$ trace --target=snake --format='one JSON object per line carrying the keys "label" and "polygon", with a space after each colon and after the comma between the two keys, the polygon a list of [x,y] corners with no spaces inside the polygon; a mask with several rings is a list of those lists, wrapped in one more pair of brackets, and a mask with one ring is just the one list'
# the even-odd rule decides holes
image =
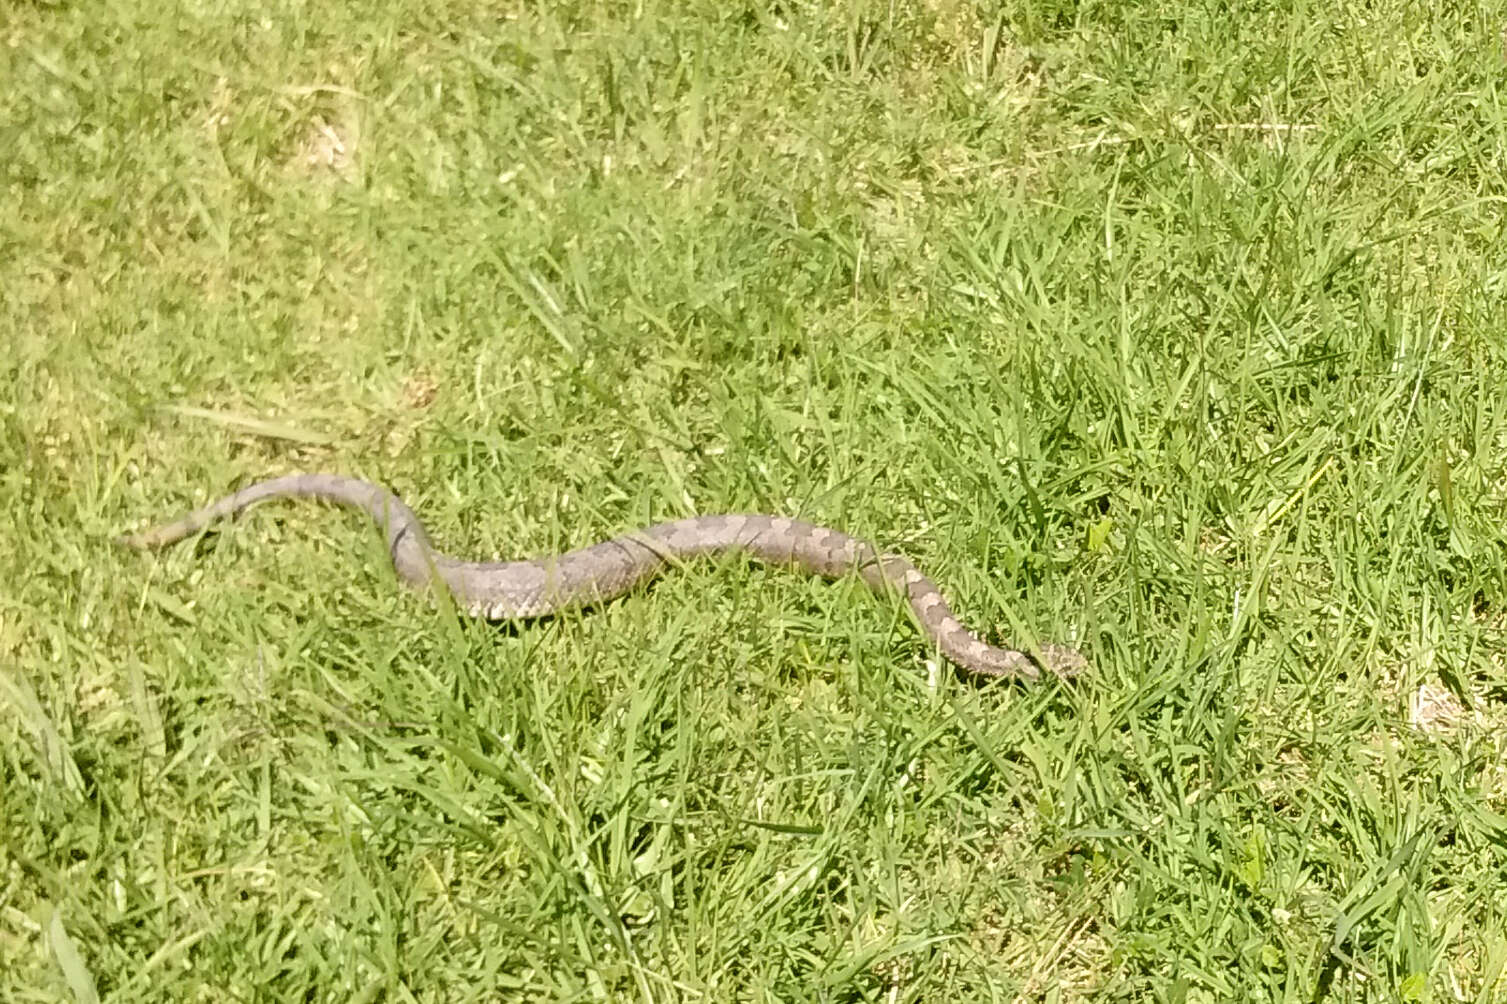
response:
{"label": "snake", "polygon": [[767,514],[703,515],[663,522],[552,556],[526,560],[487,562],[457,559],[435,550],[418,515],[387,487],[363,479],[327,473],[303,473],[259,481],[155,529],[117,537],[117,542],[140,551],[169,547],[261,502],[279,498],[313,499],[364,511],[384,534],[393,567],[402,582],[418,590],[443,589],[466,614],[491,621],[530,620],[606,603],[692,558],[738,555],[769,565],[785,566],[829,580],[855,575],[874,592],[902,597],[923,634],[938,651],[966,675],[985,678],[1010,677],[1036,681],[1044,670],[1061,677],[1075,676],[1088,666],[1085,657],[1073,647],[1043,642],[1030,652],[988,644],[960,622],[934,582],[902,555],[882,552],[871,543],[829,527]]}

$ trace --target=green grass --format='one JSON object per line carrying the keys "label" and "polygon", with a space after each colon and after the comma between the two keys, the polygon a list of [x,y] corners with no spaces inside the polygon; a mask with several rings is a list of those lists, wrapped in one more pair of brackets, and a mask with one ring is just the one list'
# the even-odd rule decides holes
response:
{"label": "green grass", "polygon": [[[1487,6],[1060,3],[629,3],[151,4],[11,4],[0,17],[0,512],[0,999],[153,1000],[1493,1001],[1507,998],[1507,673],[1503,670],[1507,422],[1507,115],[1500,15]],[[934,575],[968,621],[1012,639],[1077,641],[1095,669],[1075,685],[969,687],[938,671],[901,610],[861,589],[733,563],[700,565],[596,612],[506,630],[447,618],[395,585],[380,543],[356,515],[287,504],[154,558],[114,550],[108,539],[261,476],[320,468],[384,479],[418,508],[443,548],[468,555],[537,554],[684,513],[763,509],[833,524],[903,549]],[[1412,708],[1423,687],[1451,689],[1465,710],[1421,725]]]}

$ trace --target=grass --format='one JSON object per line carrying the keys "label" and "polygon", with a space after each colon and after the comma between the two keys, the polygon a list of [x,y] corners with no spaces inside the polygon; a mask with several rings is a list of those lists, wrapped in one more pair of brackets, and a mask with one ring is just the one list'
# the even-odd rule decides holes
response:
{"label": "grass", "polygon": [[[0,997],[9,1000],[496,1000],[1495,1001],[1507,994],[1503,472],[1507,427],[1502,36],[1488,6],[1084,3],[637,3],[147,4],[12,4],[0,18],[0,339],[0,509],[11,517],[0,554]],[[1075,685],[968,687],[937,671],[901,610],[862,591],[732,562],[699,566],[596,612],[506,630],[442,617],[395,585],[380,544],[356,516],[289,504],[155,559],[112,550],[108,539],[258,477],[305,468],[360,473],[393,484],[454,554],[537,554],[683,513],[762,509],[834,524],[904,549],[939,580],[967,620],[1013,639],[1077,641],[1095,670]]]}

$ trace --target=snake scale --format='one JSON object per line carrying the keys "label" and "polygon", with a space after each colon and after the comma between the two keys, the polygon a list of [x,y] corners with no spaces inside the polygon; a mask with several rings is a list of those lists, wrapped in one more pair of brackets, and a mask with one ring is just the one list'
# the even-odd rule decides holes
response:
{"label": "snake scale", "polygon": [[280,497],[308,498],[360,508],[383,530],[395,571],[406,584],[421,589],[441,584],[467,614],[492,620],[534,618],[608,601],[687,558],[734,553],[830,579],[855,574],[875,592],[903,595],[922,631],[944,656],[970,675],[1038,679],[1042,668],[1061,676],[1072,676],[1087,666],[1082,654],[1069,647],[1043,643],[1034,654],[986,644],[958,621],[935,584],[902,555],[882,553],[871,544],[833,529],[771,515],[735,514],[693,517],[662,523],[555,556],[520,561],[476,562],[453,558],[434,550],[418,515],[391,491],[371,482],[339,475],[310,473],[261,481],[155,529],[118,538],[121,543],[142,550],[169,546],[259,502]]}

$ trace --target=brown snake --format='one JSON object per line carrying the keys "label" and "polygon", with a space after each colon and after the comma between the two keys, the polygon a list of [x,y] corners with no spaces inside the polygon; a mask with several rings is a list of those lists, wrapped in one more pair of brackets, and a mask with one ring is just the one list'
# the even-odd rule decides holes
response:
{"label": "brown snake", "polygon": [[980,676],[1037,679],[1042,668],[1061,676],[1072,676],[1086,667],[1085,657],[1071,647],[1041,644],[1035,654],[993,646],[979,639],[956,619],[936,585],[902,555],[880,553],[873,545],[833,529],[784,518],[760,514],[699,516],[662,523],[552,557],[511,562],[470,562],[434,551],[419,517],[389,489],[363,480],[331,474],[300,474],[258,482],[159,528],[118,538],[121,543],[137,549],[163,548],[264,500],[281,497],[313,498],[363,509],[383,529],[396,573],[410,586],[423,589],[438,580],[466,613],[491,620],[538,617],[611,600],[687,557],[736,553],[770,564],[789,566],[830,580],[854,573],[875,592],[903,594],[920,628],[943,655],[966,672]]}

